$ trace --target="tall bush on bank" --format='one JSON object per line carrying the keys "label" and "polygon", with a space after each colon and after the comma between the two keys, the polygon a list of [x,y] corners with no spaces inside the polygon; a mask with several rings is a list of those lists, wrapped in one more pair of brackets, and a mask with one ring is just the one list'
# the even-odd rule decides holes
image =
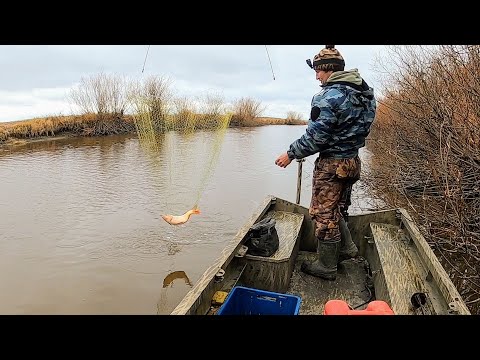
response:
{"label": "tall bush on bank", "polygon": [[379,103],[377,118],[373,126],[368,148],[373,154],[368,172],[364,177],[374,192],[391,206],[401,206],[407,208],[417,221],[423,234],[432,247],[464,298],[472,313],[480,313],[480,95],[480,46],[461,45],[457,46],[391,46],[387,55],[377,63],[377,70],[384,76],[382,80],[384,91]]}
{"label": "tall bush on bank", "polygon": [[99,73],[88,77],[82,77],[79,84],[70,90],[69,98],[80,110],[81,114],[97,114],[99,119],[108,117],[113,118],[119,116],[123,116],[127,109],[128,105],[128,90],[129,86],[127,80],[123,77],[118,75],[112,74]]}
{"label": "tall bush on bank", "polygon": [[242,98],[235,100],[233,104],[233,115],[231,121],[231,126],[248,126],[254,124],[256,118],[261,117],[265,110],[265,106],[262,105],[260,101],[257,100],[250,97],[242,97]]}

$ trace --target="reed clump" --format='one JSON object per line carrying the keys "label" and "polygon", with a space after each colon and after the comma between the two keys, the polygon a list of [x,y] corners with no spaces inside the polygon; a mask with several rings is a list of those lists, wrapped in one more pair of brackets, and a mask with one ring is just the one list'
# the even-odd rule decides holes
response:
{"label": "reed clump", "polygon": [[231,127],[253,126],[257,126],[258,120],[264,112],[265,108],[260,101],[254,99],[249,97],[245,97],[235,100],[232,106],[233,110],[232,109],[233,115],[231,122]]}
{"label": "reed clump", "polygon": [[303,120],[302,116],[300,113],[293,111],[288,111],[286,115],[286,117],[285,121],[287,125],[301,125],[305,124],[305,120]]}

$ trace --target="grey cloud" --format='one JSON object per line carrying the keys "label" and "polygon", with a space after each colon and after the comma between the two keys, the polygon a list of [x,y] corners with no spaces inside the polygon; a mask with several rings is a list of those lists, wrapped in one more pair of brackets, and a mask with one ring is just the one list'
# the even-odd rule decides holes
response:
{"label": "grey cloud", "polygon": [[[7,104],[9,97],[5,97],[1,105],[10,106],[9,114],[14,112],[15,101],[26,108],[29,97],[23,95],[36,89],[30,98],[37,97],[39,102],[43,99],[61,99],[61,89],[71,88],[83,78],[103,72],[119,74],[132,79],[139,79],[151,75],[157,75],[169,77],[180,95],[194,95],[206,90],[219,91],[224,94],[226,101],[232,101],[241,97],[252,97],[275,109],[294,107],[296,111],[308,112],[311,98],[315,92],[319,91],[319,82],[315,80],[315,73],[305,64],[305,59],[313,57],[324,45],[267,45],[271,66],[264,45],[192,45],[188,46],[170,45],[122,45],[85,45],[51,46],[37,45],[33,46],[1,45],[0,50],[0,94],[11,94],[11,99],[18,99]],[[345,57],[347,68],[357,67],[368,83],[374,85],[370,62],[375,51],[382,50],[379,46],[338,46],[337,47]],[[145,64],[145,70],[142,74],[147,49],[149,49]],[[271,65],[276,79],[273,79]],[[19,109],[19,113],[24,113],[23,109]],[[39,89],[46,89],[42,93]]]}

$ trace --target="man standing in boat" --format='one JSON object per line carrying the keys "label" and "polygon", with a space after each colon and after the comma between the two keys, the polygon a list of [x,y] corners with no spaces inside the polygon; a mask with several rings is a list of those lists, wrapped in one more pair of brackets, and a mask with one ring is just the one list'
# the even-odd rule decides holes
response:
{"label": "man standing in boat", "polygon": [[302,263],[302,272],[328,280],[336,280],[337,264],[342,261],[356,256],[358,250],[349,236],[342,240],[340,226],[347,214],[352,186],[360,178],[361,162],[357,152],[364,146],[376,113],[376,102],[372,88],[363,80],[357,69],[344,71],[345,63],[341,53],[332,45],[328,45],[314,56],[313,63],[308,58],[307,63],[316,73],[316,79],[321,82],[321,91],[313,96],[309,121],[305,134],[291,144],[288,150],[276,159],[275,164],[283,168],[287,167],[294,159],[300,159],[318,153],[312,178],[312,195],[309,213],[315,223],[315,236],[317,240],[317,256],[315,261]]}

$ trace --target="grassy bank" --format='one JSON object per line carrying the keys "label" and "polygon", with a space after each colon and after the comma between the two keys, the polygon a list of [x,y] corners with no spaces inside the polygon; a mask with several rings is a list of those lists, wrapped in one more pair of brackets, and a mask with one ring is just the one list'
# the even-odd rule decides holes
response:
{"label": "grassy bank", "polygon": [[[30,119],[21,121],[7,122],[0,123],[0,145],[20,145],[28,142],[61,137],[96,136],[102,136],[132,133],[136,133],[134,118],[133,116],[99,116],[96,114],[86,114],[84,115],[62,116],[56,116]],[[303,120],[292,118],[259,117],[255,118],[241,119],[238,116],[231,119],[230,127],[249,127],[271,125],[302,125],[307,123]]]}
{"label": "grassy bank", "polygon": [[142,136],[145,131],[163,132],[171,130],[186,131],[214,128],[220,125],[232,127],[258,126],[278,124],[298,125],[307,123],[299,114],[291,111],[287,113],[285,118],[262,117],[265,107],[257,100],[247,97],[240,98],[227,105],[222,95],[214,92],[206,92],[193,97],[180,96],[172,87],[171,81],[163,76],[153,75],[138,81],[129,81],[121,76],[100,73],[86,78],[82,78],[78,86],[71,89],[68,98],[70,105],[78,109],[78,115],[66,116],[53,116],[12,122],[0,123],[0,144],[16,144],[28,141],[61,136],[101,136],[132,133]]}

